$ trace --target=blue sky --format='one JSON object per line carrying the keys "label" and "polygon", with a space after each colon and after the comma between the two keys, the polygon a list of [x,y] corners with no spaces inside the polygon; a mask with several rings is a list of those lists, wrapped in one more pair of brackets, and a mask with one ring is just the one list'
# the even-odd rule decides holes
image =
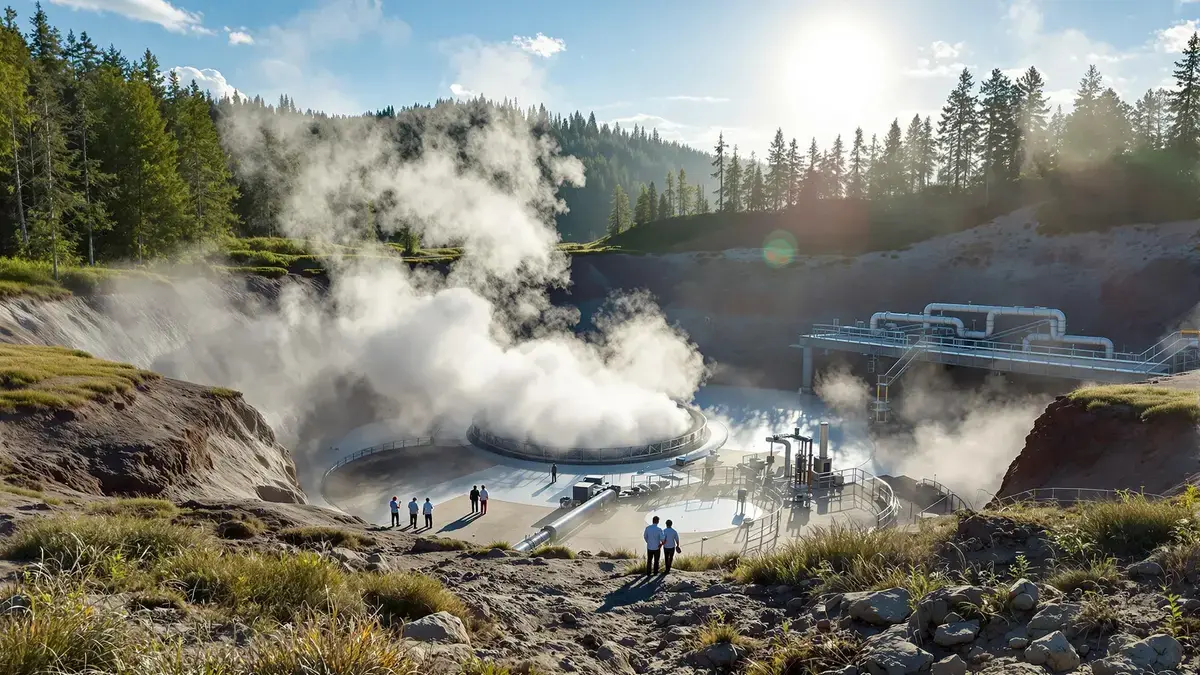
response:
{"label": "blue sky", "polygon": [[[1089,63],[1097,64],[1109,84],[1130,102],[1149,88],[1166,84],[1179,47],[1198,26],[1200,0],[806,0],[607,2],[320,0],[44,0],[51,21],[62,29],[86,30],[101,44],[112,43],[132,58],[149,46],[165,69],[174,67],[216,93],[235,89],[273,101],[286,92],[301,106],[346,113],[481,92],[490,97],[515,97],[523,103],[543,102],[554,111],[594,110],[599,121],[648,124],[667,137],[708,149],[722,130],[728,140],[761,154],[777,126],[806,145],[812,136],[824,147],[840,132],[848,141],[857,125],[882,136],[893,117],[936,114],[964,64],[979,78],[995,67],[1014,73],[1035,64],[1044,74],[1054,101],[1069,109],[1071,93]],[[33,8],[33,0],[11,0],[26,21]]]}

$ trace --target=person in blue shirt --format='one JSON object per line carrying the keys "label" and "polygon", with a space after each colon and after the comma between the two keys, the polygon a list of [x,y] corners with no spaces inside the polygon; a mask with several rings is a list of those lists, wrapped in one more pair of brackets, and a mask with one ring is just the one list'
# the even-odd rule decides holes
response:
{"label": "person in blue shirt", "polygon": [[391,516],[391,527],[395,527],[399,526],[399,505],[397,496],[393,496],[390,501],[389,504]]}

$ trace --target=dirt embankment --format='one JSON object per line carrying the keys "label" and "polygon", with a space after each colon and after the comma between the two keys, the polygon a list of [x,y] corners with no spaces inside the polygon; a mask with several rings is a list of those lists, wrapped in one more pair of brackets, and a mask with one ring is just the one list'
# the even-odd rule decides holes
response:
{"label": "dirt embankment", "polygon": [[71,410],[0,414],[0,468],[10,483],[24,483],[33,488],[58,487],[87,494],[158,496],[175,500],[198,499],[260,499],[273,502],[304,503],[305,498],[297,482],[294,462],[260,414],[236,393],[165,378],[144,384],[131,394],[89,402]]}
{"label": "dirt embankment", "polygon": [[[1142,491],[1154,494],[1169,494],[1186,483],[1200,481],[1200,428],[1185,416],[1159,416],[1147,419],[1137,410],[1125,405],[1109,405],[1089,410],[1086,404],[1064,396],[1056,399],[1036,421],[1021,452],[1011,464],[995,497],[1004,499],[1035,488],[1083,488]],[[1166,378],[1150,382],[1144,386],[1194,387],[1198,378],[1191,374],[1178,378]]]}

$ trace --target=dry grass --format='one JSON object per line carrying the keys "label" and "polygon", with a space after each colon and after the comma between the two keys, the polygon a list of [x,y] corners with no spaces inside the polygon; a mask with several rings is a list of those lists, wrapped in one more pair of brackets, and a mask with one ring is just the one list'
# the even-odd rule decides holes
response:
{"label": "dry grass", "polygon": [[538,547],[531,551],[529,555],[532,557],[537,557],[555,559],[575,559],[576,553],[567,546],[546,544]]}
{"label": "dry grass", "polygon": [[729,644],[745,646],[751,643],[750,639],[742,635],[736,625],[725,620],[723,615],[716,613],[701,627],[697,630],[693,643],[693,648],[699,650],[717,644]]}
{"label": "dry grass", "polygon": [[109,395],[128,393],[140,384],[159,377],[156,373],[139,369],[130,365],[95,359],[85,352],[66,348],[26,345],[0,345],[0,410],[9,411],[20,409],[69,409]]}
{"label": "dry grass", "polygon": [[1088,410],[1095,410],[1112,406],[1125,406],[1131,409],[1144,420],[1173,417],[1181,417],[1196,422],[1200,421],[1200,399],[1194,391],[1141,385],[1109,385],[1078,389],[1067,396],[1071,401],[1085,405]]}
{"label": "dry grass", "polygon": [[1115,632],[1120,624],[1120,614],[1114,601],[1110,598],[1095,592],[1086,592],[1083,597],[1079,616],[1077,620],[1077,625],[1090,634],[1104,635]]}
{"label": "dry grass", "polygon": [[95,673],[115,671],[137,648],[132,633],[119,616],[87,605],[82,591],[57,588],[50,592],[28,594],[32,601],[30,611],[17,611],[0,618],[0,673],[7,675],[45,675],[51,673]]}
{"label": "dry grass", "polygon": [[[740,558],[738,553],[725,553],[723,554],[705,554],[683,555],[676,556],[672,562],[672,570],[694,572],[698,572],[714,570],[733,570],[738,564]],[[630,564],[625,570],[627,574],[646,574],[648,561],[643,559],[638,562]]]}
{"label": "dry grass", "polygon": [[1055,570],[1045,579],[1046,583],[1064,592],[1070,592],[1078,590],[1095,590],[1099,587],[1111,587],[1121,579],[1115,561],[1111,558],[1094,558],[1087,561],[1082,565],[1063,567]]}
{"label": "dry grass", "polygon": [[385,626],[397,625],[439,612],[447,612],[459,618],[468,626],[472,626],[474,622],[461,600],[447,590],[435,579],[424,575],[412,573],[408,574],[393,573],[381,575],[367,575],[357,579],[357,585],[367,610],[378,616]]}
{"label": "dry grass", "polygon": [[355,619],[344,625],[322,620],[309,622],[295,628],[286,628],[270,640],[262,640],[238,673],[260,675],[407,675],[419,672],[397,639],[371,620]]}
{"label": "dry grass", "polygon": [[53,569],[66,570],[81,569],[108,562],[115,555],[127,561],[152,562],[191,549],[205,546],[210,540],[198,529],[173,524],[161,519],[144,519],[125,516],[57,516],[32,520],[22,524],[2,549],[2,557],[17,560],[42,560]]}
{"label": "dry grass", "polygon": [[242,392],[232,389],[221,387],[209,387],[207,393],[214,397],[222,399],[234,400],[242,398]]}
{"label": "dry grass", "polygon": [[621,548],[610,551],[602,551],[598,553],[598,557],[617,560],[628,560],[636,558],[637,554],[631,549],[625,548]]}
{"label": "dry grass", "polygon": [[893,529],[873,530],[847,525],[833,525],[827,528],[818,528],[772,553],[740,560],[734,572],[735,579],[743,583],[796,585],[810,578],[822,578],[824,590],[849,591],[868,590],[904,581],[913,585],[925,585],[931,575],[935,545],[946,539],[953,530],[952,519],[913,533]]}
{"label": "dry grass", "polygon": [[851,635],[810,633],[801,635],[789,632],[785,637],[775,640],[767,650],[768,658],[752,662],[747,669],[747,675],[796,675],[837,671],[856,662],[862,644]]}
{"label": "dry grass", "polygon": [[1106,553],[1119,556],[1133,556],[1145,554],[1161,545],[1171,542],[1175,531],[1181,522],[1186,522],[1195,517],[1195,511],[1193,507],[1176,500],[1152,500],[1137,494],[1128,494],[1118,501],[1092,502],[1077,506],[1079,515],[1078,526],[1079,532]]}
{"label": "dry grass", "polygon": [[103,515],[126,516],[145,519],[156,518],[171,518],[178,514],[178,509],[174,504],[166,500],[149,498],[123,498],[109,501],[93,502],[87,505],[86,509],[89,514]]}
{"label": "dry grass", "polygon": [[312,547],[343,547],[353,549],[361,549],[375,544],[373,539],[365,535],[334,527],[313,526],[289,528],[280,531],[278,535],[281,540],[297,546]]}
{"label": "dry grass", "polygon": [[237,514],[228,520],[223,521],[215,526],[216,535],[224,539],[244,540],[252,538],[264,532],[267,528],[265,523],[256,517],[243,514]]}

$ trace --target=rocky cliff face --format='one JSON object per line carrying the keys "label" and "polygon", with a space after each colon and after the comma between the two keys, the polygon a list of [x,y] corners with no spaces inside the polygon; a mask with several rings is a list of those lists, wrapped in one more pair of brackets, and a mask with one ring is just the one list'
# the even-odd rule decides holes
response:
{"label": "rocky cliff face", "polygon": [[43,412],[19,412],[0,415],[0,459],[13,480],[59,486],[86,494],[154,496],[172,499],[258,499],[275,502],[304,503],[304,496],[297,483],[295,467],[287,450],[276,442],[274,433],[259,414],[236,393],[164,378],[144,385],[128,395],[87,403],[71,411]]}
{"label": "rocky cliff face", "polygon": [[1058,397],[1036,421],[1022,450],[1009,467],[996,497],[1004,498],[1037,488],[1081,488],[1133,490],[1165,495],[1200,472],[1200,428],[1185,419],[1165,418],[1143,421],[1135,411],[1122,406],[1109,406],[1091,411],[1065,397]]}

